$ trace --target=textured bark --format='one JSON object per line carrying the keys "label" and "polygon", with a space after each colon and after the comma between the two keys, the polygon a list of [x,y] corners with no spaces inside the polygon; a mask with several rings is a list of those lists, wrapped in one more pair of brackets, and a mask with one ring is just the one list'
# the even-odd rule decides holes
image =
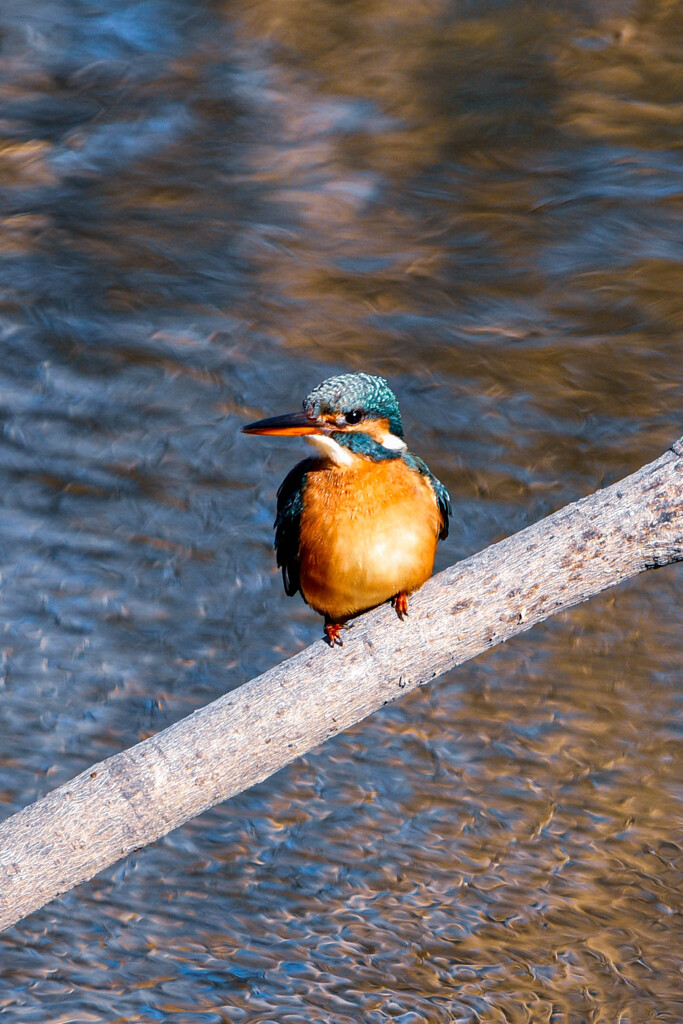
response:
{"label": "textured bark", "polygon": [[136,849],[150,843],[202,811],[264,779],[290,761],[405,693],[539,622],[645,570],[683,559],[683,438],[663,456],[617,484],[566,507],[538,523],[433,577],[411,600],[410,617],[402,624],[387,605],[366,614],[344,632],[344,648],[331,649],[320,642],[155,736],[97,765],[0,824],[0,930]]}

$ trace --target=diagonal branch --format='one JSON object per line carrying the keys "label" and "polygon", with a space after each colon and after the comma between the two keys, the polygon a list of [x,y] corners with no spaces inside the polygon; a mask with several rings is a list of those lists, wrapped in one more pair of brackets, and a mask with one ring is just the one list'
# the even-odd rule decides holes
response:
{"label": "diagonal branch", "polygon": [[649,568],[683,560],[683,437],[663,456],[622,481],[573,504],[433,577],[411,600],[411,617],[401,625],[387,606],[366,614],[345,633],[344,649],[330,649],[320,642],[151,738],[95,766],[0,824],[0,929],[5,928],[131,852],[150,843],[202,811],[263,780],[300,755],[401,695],[543,620]]}

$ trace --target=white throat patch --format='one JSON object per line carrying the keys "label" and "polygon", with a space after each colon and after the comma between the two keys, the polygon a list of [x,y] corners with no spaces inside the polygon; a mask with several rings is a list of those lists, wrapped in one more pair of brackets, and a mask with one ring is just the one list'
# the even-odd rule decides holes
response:
{"label": "white throat patch", "polygon": [[[355,463],[358,457],[348,449],[338,444],[332,437],[321,434],[304,435],[305,440],[321,452],[326,457],[336,465],[349,467]],[[380,444],[386,449],[394,451],[405,451],[407,447],[404,441],[395,435],[387,433]]]}
{"label": "white throat patch", "polygon": [[303,436],[306,441],[316,448],[326,457],[335,464],[339,466],[350,466],[354,464],[355,458],[352,452],[338,444],[334,439],[326,435],[320,434],[308,434]]}

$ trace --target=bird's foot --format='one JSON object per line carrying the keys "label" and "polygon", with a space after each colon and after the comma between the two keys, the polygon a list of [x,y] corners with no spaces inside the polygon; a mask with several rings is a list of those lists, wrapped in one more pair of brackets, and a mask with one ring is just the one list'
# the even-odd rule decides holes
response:
{"label": "bird's foot", "polygon": [[345,628],[345,624],[343,623],[325,622],[324,631],[329,645],[330,647],[339,646],[343,646],[343,642],[340,635],[341,630]]}
{"label": "bird's foot", "polygon": [[408,614],[408,596],[406,592],[400,592],[391,599],[392,606],[395,610],[398,617],[402,621]]}

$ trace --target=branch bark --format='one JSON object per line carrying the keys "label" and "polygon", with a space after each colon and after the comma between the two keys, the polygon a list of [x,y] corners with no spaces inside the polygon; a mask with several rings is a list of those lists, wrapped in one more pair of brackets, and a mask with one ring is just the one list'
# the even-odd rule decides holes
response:
{"label": "branch bark", "polygon": [[433,577],[411,600],[410,618],[402,625],[387,606],[369,612],[345,631],[343,649],[330,649],[320,642],[153,737],[98,764],[0,824],[0,931],[134,850],[147,845],[209,807],[267,778],[287,763],[403,694],[541,621],[647,569],[683,559],[683,437],[659,459],[616,484],[564,508],[532,526]]}

